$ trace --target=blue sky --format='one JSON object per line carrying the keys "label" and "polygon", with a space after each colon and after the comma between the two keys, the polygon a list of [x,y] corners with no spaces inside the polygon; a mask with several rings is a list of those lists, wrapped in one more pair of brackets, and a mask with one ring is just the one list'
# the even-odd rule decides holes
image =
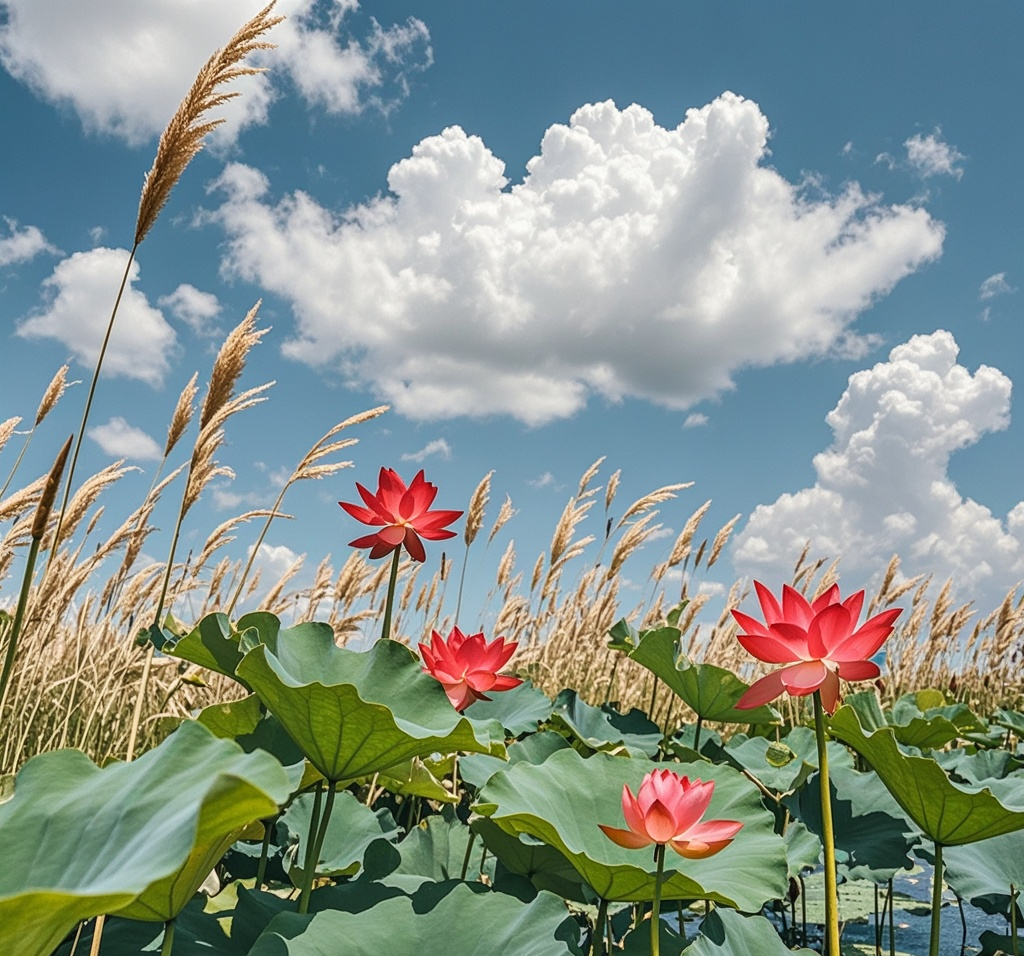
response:
{"label": "blue sky", "polygon": [[[815,556],[842,557],[843,589],[867,586],[897,551],[907,574],[955,575],[961,597],[988,611],[1024,574],[1021,414],[1011,386],[1024,377],[1021,318],[1024,129],[1013,114],[1024,78],[1019,53],[1024,14],[1019,4],[612,3],[577,0],[493,4],[282,0],[263,77],[241,85],[224,126],[189,168],[145,243],[94,408],[81,476],[125,455],[143,470],[122,479],[103,525],[145,494],[177,395],[194,370],[204,379],[221,336],[262,296],[261,323],[273,327],[251,356],[244,386],[276,380],[268,402],[232,420],[222,461],[237,472],[192,512],[185,536],[196,542],[233,513],[273,502],[277,481],[334,422],[385,401],[394,410],[359,430],[354,469],[291,489],[265,560],[272,565],[306,553],[308,574],[328,551],[339,566],[357,529],[335,504],[387,464],[408,477],[420,466],[440,488],[438,507],[460,508],[483,475],[493,469],[491,519],[507,493],[518,512],[488,556],[474,555],[469,585],[483,594],[508,533],[527,575],[582,471],[605,455],[599,482],[622,470],[617,508],[663,484],[695,482],[661,510],[662,532],[626,570],[638,589],[698,505],[712,498],[703,535],[742,515],[710,589],[750,575],[778,587],[807,539]],[[139,189],[158,135],[205,58],[261,7],[260,1],[0,0],[0,100],[6,147],[0,151],[0,286],[4,358],[0,418],[32,417],[44,387],[62,361],[85,383],[133,230]],[[85,385],[71,389],[33,443],[24,475],[41,473],[81,416]],[[5,478],[18,446],[13,440],[0,461]]]}

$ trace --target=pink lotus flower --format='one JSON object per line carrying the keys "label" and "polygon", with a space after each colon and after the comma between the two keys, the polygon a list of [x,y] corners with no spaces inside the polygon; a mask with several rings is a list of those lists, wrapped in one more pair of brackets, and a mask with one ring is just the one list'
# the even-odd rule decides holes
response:
{"label": "pink lotus flower", "polygon": [[668,845],[685,858],[700,859],[716,854],[730,844],[743,823],[726,819],[700,822],[709,805],[715,785],[714,781],[690,780],[667,769],[658,769],[650,772],[645,776],[635,798],[627,785],[623,786],[622,807],[628,830],[598,824],[603,831],[615,844],[636,850],[652,844]]}
{"label": "pink lotus flower", "polygon": [[518,645],[499,637],[487,643],[482,632],[466,636],[455,626],[446,640],[433,630],[430,643],[420,643],[419,647],[426,665],[423,669],[441,683],[453,706],[460,712],[476,700],[490,700],[486,692],[510,690],[522,683],[521,679],[496,673],[508,662]]}
{"label": "pink lotus flower", "polygon": [[859,591],[841,602],[838,585],[834,585],[812,603],[791,586],[784,585],[781,605],[765,586],[755,580],[755,586],[765,620],[763,624],[747,614],[734,610],[733,615],[743,630],[738,638],[743,647],[762,662],[789,664],[758,680],[745,692],[735,706],[741,709],[754,708],[775,699],[786,690],[793,696],[804,696],[820,690],[823,709],[833,714],[840,699],[840,680],[868,680],[880,676],[879,666],[870,660],[893,630],[893,624],[903,609],[890,609],[877,614],[855,630],[864,600],[864,591]]}
{"label": "pink lotus flower", "polygon": [[367,508],[345,502],[338,503],[349,515],[366,524],[381,527],[380,531],[352,540],[350,547],[370,547],[369,557],[375,559],[390,553],[404,545],[412,560],[421,562],[425,560],[425,553],[421,539],[440,540],[454,537],[456,533],[444,527],[458,519],[464,512],[447,510],[428,510],[438,492],[436,486],[426,481],[422,469],[414,478],[408,488],[395,470],[380,468],[378,491],[375,496],[360,484],[355,485]]}

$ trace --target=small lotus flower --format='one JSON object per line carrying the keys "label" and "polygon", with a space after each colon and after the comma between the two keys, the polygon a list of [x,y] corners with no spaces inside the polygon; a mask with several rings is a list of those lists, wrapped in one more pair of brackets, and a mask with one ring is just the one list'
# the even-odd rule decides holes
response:
{"label": "small lotus flower", "polygon": [[441,683],[453,706],[460,712],[476,700],[490,700],[486,692],[510,690],[523,682],[520,678],[498,675],[498,671],[509,661],[518,644],[499,637],[487,643],[482,632],[466,636],[455,626],[446,639],[433,630],[430,643],[420,643],[419,647],[426,665],[423,669]]}
{"label": "small lotus flower", "polygon": [[880,667],[870,660],[893,630],[893,624],[903,609],[889,609],[870,618],[858,629],[856,625],[863,605],[864,591],[859,591],[841,602],[838,585],[834,585],[812,603],[791,586],[784,585],[781,604],[763,584],[754,581],[765,623],[739,611],[731,612],[743,630],[737,637],[743,647],[761,661],[788,665],[758,680],[745,692],[736,705],[740,709],[754,708],[773,700],[786,691],[795,696],[805,696],[820,690],[822,706],[829,714],[834,713],[840,698],[840,680],[869,680],[879,677]]}
{"label": "small lotus flower", "polygon": [[743,823],[729,820],[700,821],[708,807],[715,787],[714,781],[690,780],[667,769],[650,771],[645,777],[635,797],[626,784],[623,788],[622,807],[628,830],[599,824],[603,832],[615,843],[626,848],[642,848],[652,844],[667,845],[685,858],[700,859],[716,854],[730,844]]}
{"label": "small lotus flower", "polygon": [[381,468],[377,493],[372,494],[360,484],[355,485],[367,508],[345,502],[338,503],[349,515],[368,525],[380,526],[380,530],[352,541],[350,547],[370,547],[369,557],[375,559],[389,554],[404,545],[410,557],[415,561],[425,561],[425,553],[421,539],[440,540],[454,537],[456,533],[444,527],[458,519],[464,512],[449,510],[429,510],[437,493],[436,486],[426,481],[422,469],[414,478],[408,488],[395,470]]}

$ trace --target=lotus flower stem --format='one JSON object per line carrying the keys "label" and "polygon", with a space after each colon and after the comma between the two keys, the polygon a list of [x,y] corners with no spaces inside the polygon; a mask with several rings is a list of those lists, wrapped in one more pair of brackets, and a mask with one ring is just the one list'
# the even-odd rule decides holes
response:
{"label": "lotus flower stem", "polygon": [[825,953],[829,956],[840,956],[835,848],[824,715],[820,690],[815,690],[813,696],[814,713],[819,773],[820,796],[824,853],[825,913],[825,934],[826,942]]}
{"label": "lotus flower stem", "polygon": [[606,950],[604,944],[605,927],[607,919],[608,901],[605,897],[601,897],[599,904],[597,915],[593,932],[591,951],[591,956],[606,956]]}
{"label": "lotus flower stem", "polygon": [[660,956],[660,936],[659,932],[660,922],[660,908],[662,887],[664,876],[664,865],[666,845],[660,842],[655,849],[656,873],[654,895],[651,914],[651,956]]}
{"label": "lotus flower stem", "polygon": [[161,956],[171,956],[173,945],[175,930],[175,920],[171,919],[165,922],[163,943],[161,950]]}
{"label": "lotus flower stem", "polygon": [[256,878],[256,889],[260,890],[263,888],[268,860],[270,839],[271,839],[272,827],[277,823],[278,815],[262,821],[264,828],[264,835],[261,848],[261,853]]}
{"label": "lotus flower stem", "polygon": [[314,871],[320,859],[337,791],[334,782],[329,782],[327,789],[327,798],[317,832],[313,855],[313,865],[312,870]]}
{"label": "lotus flower stem", "polygon": [[1018,891],[1012,882],[1010,885],[1010,921],[1013,956],[1019,956],[1019,944],[1017,934],[1017,918],[1016,920]]}
{"label": "lotus flower stem", "polygon": [[888,882],[888,891],[887,891],[889,907],[888,915],[889,919],[889,942],[890,956],[895,956],[896,952],[895,947],[895,936],[893,888],[893,880],[891,877]]}
{"label": "lotus flower stem", "polygon": [[698,715],[695,726],[694,743],[694,749],[699,755],[700,751],[700,742],[703,719],[702,715]]}
{"label": "lotus flower stem", "polygon": [[460,880],[466,880],[471,854],[476,835],[475,831],[470,830],[460,876]]}
{"label": "lotus flower stem", "polygon": [[942,844],[936,841],[935,845],[930,936],[929,956],[939,956],[942,889],[943,875]]}
{"label": "lotus flower stem", "polygon": [[386,599],[385,612],[381,638],[386,639],[391,638],[392,613],[401,553],[401,548],[396,548],[393,554],[393,558]]}
{"label": "lotus flower stem", "polygon": [[323,787],[322,782],[316,786],[314,801],[306,843],[306,851],[303,866],[303,883],[298,903],[297,912],[301,914],[307,913],[317,859],[315,855],[315,847],[319,824]]}

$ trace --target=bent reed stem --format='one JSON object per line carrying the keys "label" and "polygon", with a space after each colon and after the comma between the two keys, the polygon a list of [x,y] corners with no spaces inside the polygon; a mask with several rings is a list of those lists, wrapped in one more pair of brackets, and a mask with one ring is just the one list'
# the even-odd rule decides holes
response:
{"label": "bent reed stem", "polygon": [[825,956],[840,956],[835,848],[824,715],[820,692],[816,690],[813,695],[815,730],[819,768],[819,779],[824,857],[825,910]]}

